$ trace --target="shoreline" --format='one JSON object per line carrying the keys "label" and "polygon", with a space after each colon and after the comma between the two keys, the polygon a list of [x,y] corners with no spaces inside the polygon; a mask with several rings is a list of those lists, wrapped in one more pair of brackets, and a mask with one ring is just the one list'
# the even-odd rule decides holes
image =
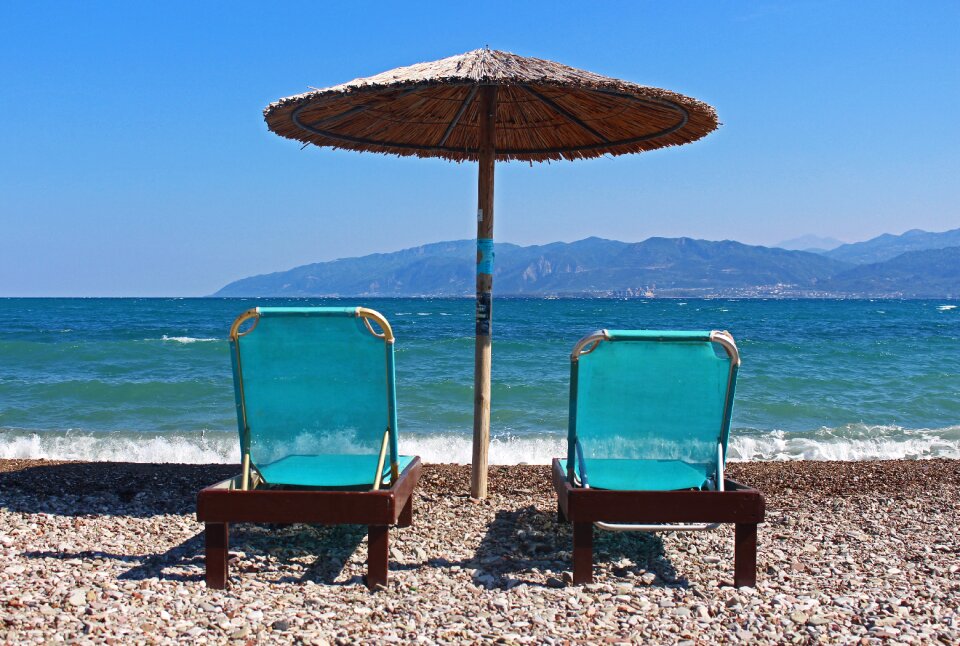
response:
{"label": "shoreline", "polygon": [[[871,425],[860,423],[808,431],[775,431],[740,430],[728,440],[727,463],[798,461],[846,461],[960,459],[960,425],[952,424],[940,427],[905,428],[897,425]],[[51,461],[127,462],[169,464],[230,464],[240,461],[236,430],[127,432],[123,431],[51,431],[1,428],[0,433],[0,460],[44,459]],[[557,433],[523,434],[491,437],[488,457],[490,465],[548,465],[553,457],[566,454],[566,434]],[[406,431],[402,445],[409,454],[420,455],[425,462],[468,465],[472,458],[472,439],[463,433],[433,433]]]}
{"label": "shoreline", "polygon": [[231,536],[231,588],[209,592],[204,586],[202,526],[193,517],[198,489],[237,472],[237,466],[78,462],[0,459],[0,602],[0,642],[15,642],[55,637],[104,641],[138,638],[152,641],[345,643],[355,641],[473,641],[503,637],[509,642],[578,641],[640,641],[710,643],[734,640],[772,643],[829,640],[956,643],[960,638],[960,542],[954,529],[960,522],[960,459],[855,461],[729,463],[728,475],[761,490],[767,501],[767,519],[759,531],[758,588],[737,590],[726,585],[732,577],[732,526],[708,533],[643,535],[597,533],[595,584],[579,588],[565,585],[564,574],[570,567],[571,529],[556,522],[555,501],[546,466],[495,466],[490,469],[490,497],[480,503],[468,499],[469,466],[427,464],[416,496],[414,527],[392,531],[388,589],[371,596],[360,581],[366,553],[365,528],[235,526]]}

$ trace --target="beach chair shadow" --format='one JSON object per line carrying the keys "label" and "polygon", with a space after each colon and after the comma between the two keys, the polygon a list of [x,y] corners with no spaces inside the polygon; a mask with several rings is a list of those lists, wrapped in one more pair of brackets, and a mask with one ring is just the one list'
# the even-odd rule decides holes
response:
{"label": "beach chair shadow", "polygon": [[[352,584],[362,582],[359,575],[341,582],[337,581],[366,535],[365,526],[311,526],[299,524],[279,527],[267,525],[240,524],[236,526],[233,534],[234,540],[230,555],[231,563],[239,573],[256,573],[257,578],[274,583],[284,583],[312,581],[327,584]],[[63,551],[33,551],[22,554],[28,558],[42,559],[53,558],[65,561],[76,559],[85,560],[101,559],[129,563],[132,567],[118,576],[118,580],[141,580],[153,578],[168,581],[198,582],[204,580],[204,533],[200,533],[160,553],[146,554],[126,554],[97,550]],[[278,547],[278,539],[282,539],[285,545]]]}
{"label": "beach chair shadow", "polygon": [[[572,535],[570,525],[559,521],[555,513],[546,512],[532,505],[518,510],[502,510],[497,512],[473,557],[459,564],[475,570],[474,581],[480,587],[510,589],[520,584],[544,585],[543,574],[554,586],[570,578],[563,575],[569,566],[571,555],[569,548]],[[656,535],[615,534],[602,537],[594,547],[611,565],[611,574],[629,581],[647,572],[655,572],[658,583],[685,586],[689,583],[684,578],[678,579],[674,567],[666,558],[662,540]]]}
{"label": "beach chair shadow", "polygon": [[66,551],[38,551],[24,552],[23,557],[39,559],[55,558],[66,561],[75,559],[84,560],[109,560],[132,564],[131,568],[117,577],[121,580],[141,580],[151,578],[169,581],[201,581],[203,576],[202,534],[198,534],[161,553],[149,554],[125,554],[96,550]]}
{"label": "beach chair shadow", "polygon": [[298,524],[279,526],[260,524],[240,524],[235,526],[231,536],[231,564],[237,572],[254,574],[258,580],[274,583],[303,583],[307,581],[329,585],[347,585],[364,583],[361,573],[342,581],[338,580],[367,535],[367,527],[362,525],[337,525],[329,526]]}

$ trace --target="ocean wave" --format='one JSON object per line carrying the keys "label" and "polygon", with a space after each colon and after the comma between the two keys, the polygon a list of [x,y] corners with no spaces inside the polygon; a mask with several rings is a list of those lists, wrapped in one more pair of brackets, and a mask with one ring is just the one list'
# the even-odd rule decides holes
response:
{"label": "ocean wave", "polygon": [[[819,460],[830,461],[863,461],[889,459],[921,459],[944,458],[960,459],[960,425],[938,429],[905,429],[894,426],[850,425],[836,429],[821,429],[812,433],[788,434],[778,430],[765,433],[732,434],[728,448],[728,460],[732,462],[755,461]],[[558,436],[512,437],[490,439],[489,464],[549,464],[552,458],[566,456],[566,438]],[[468,464],[472,458],[472,440],[462,435],[402,437],[402,452],[420,455],[425,462]]]}
{"label": "ocean wave", "polygon": [[[566,454],[566,438],[553,436],[523,437],[510,436],[505,438],[491,437],[488,455],[488,463],[499,465],[526,464],[549,464],[554,457],[560,457]],[[462,435],[438,435],[432,436],[401,437],[401,451],[405,454],[419,455],[427,463],[469,464],[472,460],[472,438]]]}
{"label": "ocean wave", "polygon": [[214,338],[200,338],[185,336],[177,336],[171,337],[164,334],[160,340],[185,344],[189,344],[199,342],[214,342],[219,341],[222,339]]}
{"label": "ocean wave", "polygon": [[753,431],[741,434],[731,434],[728,450],[728,459],[735,461],[774,461],[797,460],[858,461],[886,459],[918,459],[945,458],[960,459],[960,426],[952,426],[936,429],[908,429],[892,425],[851,424],[836,428],[824,427],[810,432],[788,433],[777,430],[764,433]]}
{"label": "ocean wave", "polygon": [[[0,431],[0,459],[27,459],[78,460],[100,462],[177,463],[201,464],[212,463],[238,463],[240,458],[236,433],[223,431],[187,433],[147,433],[143,434],[75,431],[34,431],[13,429]],[[510,438],[491,439],[489,464],[548,464],[553,457],[561,456],[565,451],[565,439],[552,437],[532,438]],[[419,455],[426,463],[470,464],[472,455],[472,440],[465,436],[441,435],[437,436],[404,436],[401,440],[401,451],[405,454]],[[346,447],[348,453],[356,448]]]}
{"label": "ocean wave", "polygon": [[50,432],[41,431],[3,430],[0,434],[0,459],[15,459],[77,460],[99,462],[180,463],[196,464],[239,463],[239,445],[235,434],[220,432],[215,433],[169,434],[95,433],[75,431]]}
{"label": "ocean wave", "polygon": [[939,311],[949,311],[957,308],[957,305],[954,305],[951,304],[947,305],[941,305],[936,308]]}
{"label": "ocean wave", "polygon": [[[765,432],[754,430],[732,434],[728,449],[728,460],[732,462],[754,461],[825,460],[859,461],[894,459],[960,458],[960,425],[937,429],[906,429],[896,426],[870,426],[857,424],[833,429],[825,428],[805,433]],[[0,458],[138,462],[159,463],[239,463],[239,451],[236,433],[231,431],[152,433],[65,431],[34,431],[23,429],[0,429]],[[511,436],[492,437],[489,452],[489,464],[549,464],[552,458],[565,456],[567,439],[561,435]],[[430,435],[412,434],[402,435],[400,447],[404,454],[419,455],[427,463],[470,464],[472,454],[472,441],[468,433]]]}

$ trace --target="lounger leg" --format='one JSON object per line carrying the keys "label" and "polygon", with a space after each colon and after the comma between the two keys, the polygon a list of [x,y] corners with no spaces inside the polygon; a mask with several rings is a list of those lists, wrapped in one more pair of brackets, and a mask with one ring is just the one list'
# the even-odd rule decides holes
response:
{"label": "lounger leg", "polygon": [[573,522],[573,584],[587,584],[592,582],[593,550],[593,524],[589,522]]}
{"label": "lounger leg", "polygon": [[211,589],[225,589],[227,581],[228,567],[229,525],[225,523],[206,523],[204,532],[205,538],[205,559],[206,581],[207,587]]}
{"label": "lounger leg", "polygon": [[372,590],[379,586],[386,586],[388,573],[388,525],[369,525],[368,530],[368,558],[366,583],[368,588]]}
{"label": "lounger leg", "polygon": [[757,524],[737,524],[735,530],[735,566],[734,583],[735,587],[756,587],[757,536]]}
{"label": "lounger leg", "polygon": [[413,495],[412,492],[407,502],[402,509],[398,519],[397,526],[400,527],[410,527],[413,523]]}
{"label": "lounger leg", "polygon": [[557,519],[558,523],[567,523],[568,521],[564,513],[561,505],[558,500],[557,507]]}

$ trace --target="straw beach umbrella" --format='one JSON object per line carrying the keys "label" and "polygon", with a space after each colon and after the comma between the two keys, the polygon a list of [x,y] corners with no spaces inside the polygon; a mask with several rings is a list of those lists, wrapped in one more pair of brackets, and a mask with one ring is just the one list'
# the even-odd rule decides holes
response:
{"label": "straw beach umbrella", "polygon": [[434,157],[479,163],[477,230],[476,325],[473,468],[471,494],[478,499],[486,495],[487,453],[489,440],[494,200],[494,162],[572,160],[635,153],[696,141],[718,127],[716,111],[707,104],[674,92],[613,79],[548,61],[484,48],[433,62],[422,63],[281,99],[265,108],[264,117],[271,131],[306,144],[405,156]]}

